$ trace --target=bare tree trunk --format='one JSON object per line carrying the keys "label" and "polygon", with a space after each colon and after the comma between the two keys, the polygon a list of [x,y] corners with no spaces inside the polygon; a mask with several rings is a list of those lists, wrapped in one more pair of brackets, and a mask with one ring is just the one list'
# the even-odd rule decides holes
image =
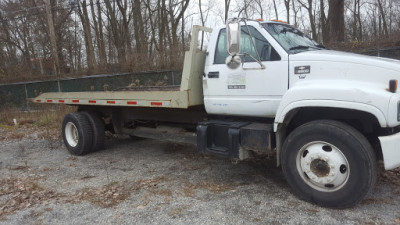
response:
{"label": "bare tree trunk", "polygon": [[276,19],[279,20],[277,9],[276,2],[277,1],[273,0],[274,9],[275,13]]}
{"label": "bare tree trunk", "polygon": [[50,0],[45,0],[45,5],[47,21],[49,32],[49,36],[51,44],[52,54],[52,55],[54,59],[54,74],[59,77],[60,71],[59,58],[58,58],[56,38],[54,28],[53,17],[51,7]]}
{"label": "bare tree trunk", "polygon": [[361,0],[357,0],[357,8],[358,14],[357,18],[358,24],[359,29],[357,30],[359,31],[358,34],[358,40],[361,41],[363,40],[363,28],[361,20],[361,13],[360,8],[361,10],[360,1]]}
{"label": "bare tree trunk", "polygon": [[105,63],[107,63],[108,60],[107,59],[105,44],[103,32],[103,21],[101,11],[100,1],[98,0],[97,1],[96,3],[97,7],[97,13],[99,28],[99,40],[101,48],[100,51],[100,58],[104,58]]}
{"label": "bare tree trunk", "polygon": [[[200,15],[202,26],[205,26],[205,23],[203,14],[201,0],[199,0],[199,7]],[[202,50],[203,45],[204,33],[203,31],[202,33],[201,42],[200,46],[200,50]]]}
{"label": "bare tree trunk", "polygon": [[229,11],[231,0],[225,0],[224,3],[225,3],[224,6],[224,10],[225,8],[224,12],[224,16],[225,20],[224,22],[225,24],[227,20],[229,15]]}
{"label": "bare tree trunk", "polygon": [[159,52],[161,53],[160,66],[163,67],[166,63],[167,58],[165,46],[165,29],[168,25],[166,14],[166,8],[165,1],[163,0],[158,0],[158,4],[159,6],[161,1],[161,8],[158,10],[159,14],[158,20],[159,20],[158,28],[159,44]]}
{"label": "bare tree trunk", "polygon": [[[181,22],[181,35],[182,43],[183,53],[185,50],[185,33],[184,35],[185,27],[185,16],[183,16]],[[181,5],[182,9],[184,7],[184,3],[182,0]]]}
{"label": "bare tree trunk", "polygon": [[287,19],[286,19],[288,24],[290,24],[290,0],[284,0],[284,2],[286,10],[286,15]]}
{"label": "bare tree trunk", "polygon": [[136,42],[136,52],[143,56],[147,55],[147,50],[148,46],[147,45],[147,41],[144,30],[144,24],[141,9],[141,4],[140,0],[133,0],[133,14],[134,34]]}
{"label": "bare tree trunk", "polygon": [[[175,18],[174,14],[170,14],[171,16],[170,20],[172,21],[171,28],[172,38],[173,44],[174,46],[178,46],[178,39],[177,32],[178,26],[180,22],[180,21],[183,17],[184,13],[186,10],[189,4],[189,0],[183,0],[184,3],[178,15]],[[171,7],[170,11],[173,12],[172,8]]]}
{"label": "bare tree trunk", "polygon": [[360,4],[360,0],[354,0],[353,5],[352,14],[353,14],[352,29],[352,38],[353,40],[362,41],[362,28],[361,19]]}
{"label": "bare tree trunk", "polygon": [[344,40],[344,0],[329,0],[329,9],[328,18],[330,37],[330,42],[343,42]]}
{"label": "bare tree trunk", "polygon": [[120,31],[118,28],[118,26],[115,9],[116,8],[111,5],[111,1],[104,1],[105,6],[106,4],[107,12],[111,29],[111,33],[112,37],[109,37],[111,41],[112,38],[113,43],[117,50],[118,58],[118,63],[121,65],[125,65],[126,61],[126,54],[123,39],[121,36]]}
{"label": "bare tree trunk", "polygon": [[[262,4],[263,1],[261,0],[254,0],[256,5],[258,6],[261,19],[264,19],[264,12]],[[291,0],[287,0],[289,1]]]}
{"label": "bare tree trunk", "polygon": [[294,17],[294,24],[293,24],[296,28],[298,24],[297,21],[297,17],[298,9],[296,10],[295,4],[294,0],[292,0],[292,10],[294,15],[293,19]]}
{"label": "bare tree trunk", "polygon": [[[121,13],[122,17],[122,25],[120,30],[121,30],[122,36],[121,40],[125,49],[126,57],[125,61],[126,60],[131,57],[132,53],[132,46],[130,34],[129,29],[129,20],[127,16],[127,10],[128,6],[127,4],[127,0],[124,0],[124,4],[122,4],[122,0],[118,0],[120,1],[116,1],[118,7]],[[139,15],[141,13],[140,11]]]}
{"label": "bare tree trunk", "polygon": [[380,16],[382,20],[382,24],[385,37],[386,36],[388,35],[388,28],[386,19],[385,12],[383,8],[381,0],[377,0],[378,8],[379,8]]}
{"label": "bare tree trunk", "polygon": [[308,5],[307,5],[300,0],[297,1],[307,10],[309,17],[311,30],[312,32],[312,38],[317,41],[318,40],[318,36],[317,33],[315,20],[314,15],[314,11],[312,5],[313,7],[313,0],[307,0]]}
{"label": "bare tree trunk", "polygon": [[[99,13],[101,14],[99,14],[96,19],[96,13],[93,0],[90,0],[90,3],[92,18],[94,26],[95,35],[96,39],[98,52],[99,58],[99,67],[103,69],[106,65],[107,61],[106,60],[106,56],[105,51],[103,38],[102,31],[101,12],[100,10]],[[99,3],[99,1],[96,2]]]}
{"label": "bare tree trunk", "polygon": [[325,4],[324,0],[320,0],[320,23],[322,38],[323,43],[329,43],[329,28],[327,22],[327,18],[325,12]]}
{"label": "bare tree trunk", "polygon": [[87,10],[87,5],[86,0],[83,0],[82,5],[82,10],[80,5],[78,8],[79,16],[81,20],[84,33],[85,46],[86,50],[87,57],[88,71],[90,73],[94,72],[96,62],[95,59],[94,49],[92,41],[92,36],[90,26],[89,18]]}

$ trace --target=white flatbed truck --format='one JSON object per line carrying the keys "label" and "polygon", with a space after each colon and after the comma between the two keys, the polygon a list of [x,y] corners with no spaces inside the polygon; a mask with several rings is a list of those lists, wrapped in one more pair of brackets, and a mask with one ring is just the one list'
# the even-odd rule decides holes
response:
{"label": "white flatbed truck", "polygon": [[[151,138],[197,144],[198,151],[241,160],[258,155],[274,154],[277,159],[277,166],[281,165],[285,176],[294,193],[302,199],[325,207],[342,208],[354,206],[372,189],[377,175],[377,160],[383,160],[386,171],[400,166],[400,95],[396,85],[400,75],[400,61],[328,50],[314,42],[297,29],[280,22],[262,22],[236,18],[229,21],[226,26],[213,30],[198,26],[193,27],[190,49],[185,55],[181,85],[177,87],[149,87],[125,88],[119,91],[54,93],[43,93],[32,100],[37,103],[54,103],[78,106],[78,111],[65,116],[62,129],[64,143],[72,154],[81,155],[103,148],[105,130],[137,137]],[[206,52],[198,49],[199,31],[211,32]]]}

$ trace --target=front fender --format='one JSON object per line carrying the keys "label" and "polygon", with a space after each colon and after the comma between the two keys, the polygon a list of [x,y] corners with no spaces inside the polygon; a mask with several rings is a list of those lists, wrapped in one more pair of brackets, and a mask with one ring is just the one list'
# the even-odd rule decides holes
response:
{"label": "front fender", "polygon": [[377,84],[354,82],[348,82],[336,80],[319,80],[317,81],[307,81],[299,82],[293,87],[289,89],[283,97],[276,114],[274,127],[274,131],[277,131],[278,125],[284,121],[289,112],[296,109],[307,107],[324,107],[349,109],[363,111],[375,116],[381,127],[388,127],[387,113],[388,114],[390,100],[393,94],[385,90],[385,88]]}

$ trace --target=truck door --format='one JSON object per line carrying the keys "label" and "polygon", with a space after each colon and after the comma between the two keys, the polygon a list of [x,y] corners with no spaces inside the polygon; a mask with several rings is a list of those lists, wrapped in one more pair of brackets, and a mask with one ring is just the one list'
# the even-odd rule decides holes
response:
{"label": "truck door", "polygon": [[[225,27],[212,35],[208,53],[203,80],[204,100],[206,109],[209,114],[236,115],[246,116],[269,117],[274,117],[281,98],[288,88],[288,60],[287,53],[282,50],[271,36],[260,25],[254,26],[241,27],[241,53],[246,53],[247,55],[241,57],[243,65],[236,69],[229,69],[225,64],[225,60],[227,56],[226,32]],[[258,58],[256,49],[265,68],[261,70],[261,66],[253,58]],[[255,48],[250,37],[252,36],[255,43]]]}

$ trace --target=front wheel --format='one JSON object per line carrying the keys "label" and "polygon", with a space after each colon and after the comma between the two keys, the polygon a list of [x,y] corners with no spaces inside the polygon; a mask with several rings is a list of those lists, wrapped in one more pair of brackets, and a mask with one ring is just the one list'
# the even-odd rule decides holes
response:
{"label": "front wheel", "polygon": [[328,120],[319,120],[307,123],[299,127],[292,131],[283,144],[281,155],[281,163],[284,174],[289,184],[293,190],[300,198],[322,206],[336,208],[343,208],[350,207],[360,202],[373,186],[376,179],[376,158],[373,150],[370,144],[364,136],[358,131],[352,127],[344,123]]}

